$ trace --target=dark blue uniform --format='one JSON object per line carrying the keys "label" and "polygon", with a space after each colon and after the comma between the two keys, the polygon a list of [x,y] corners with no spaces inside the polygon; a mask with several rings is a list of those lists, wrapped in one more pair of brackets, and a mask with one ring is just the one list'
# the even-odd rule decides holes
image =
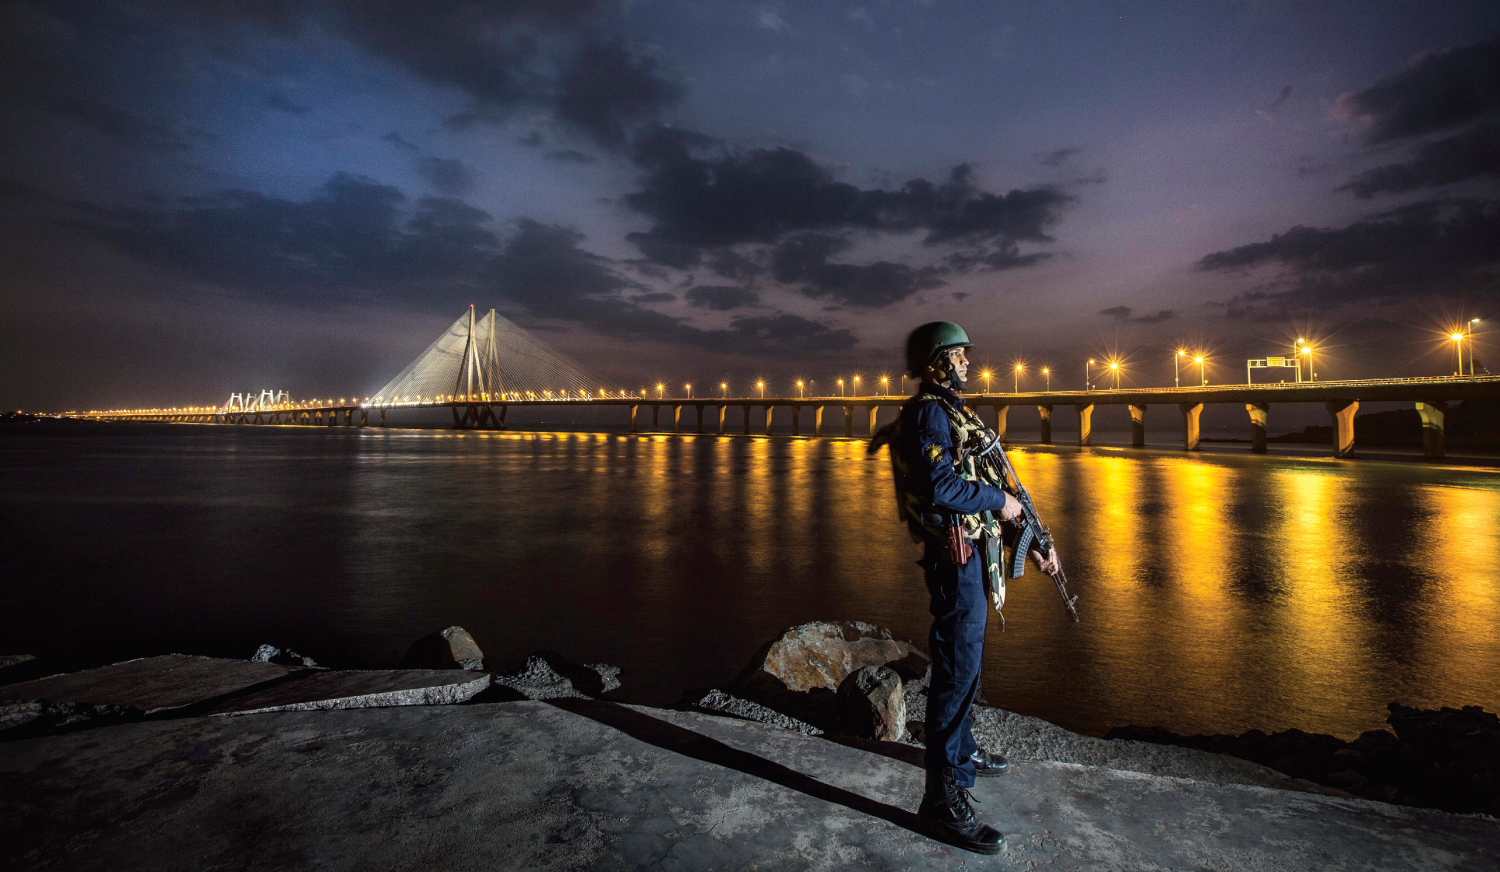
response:
{"label": "dark blue uniform", "polygon": [[[944,542],[928,531],[921,534],[927,548],[921,562],[930,595],[933,620],[929,643],[933,663],[925,726],[927,771],[935,773],[946,767],[956,770],[956,784],[970,788],[975,782],[975,767],[970,758],[978,749],[971,730],[970,711],[978,691],[989,605],[981,553],[976,541],[973,556],[962,566],[948,560]],[[891,449],[902,452],[909,492],[935,514],[972,514],[988,510],[998,513],[1005,506],[1006,494],[996,486],[963,480],[955,471],[955,455],[950,421],[941,404],[918,397],[903,406],[899,440]],[[920,391],[941,397],[956,408],[963,408],[963,398],[944,387],[924,382]]]}

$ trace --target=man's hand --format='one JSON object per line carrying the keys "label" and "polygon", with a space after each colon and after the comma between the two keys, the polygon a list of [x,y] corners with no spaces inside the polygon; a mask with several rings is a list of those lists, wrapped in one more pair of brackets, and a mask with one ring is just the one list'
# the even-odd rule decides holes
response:
{"label": "man's hand", "polygon": [[1040,551],[1032,550],[1030,556],[1038,568],[1047,575],[1054,575],[1060,570],[1061,565],[1054,546],[1049,551],[1047,555],[1042,555]]}
{"label": "man's hand", "polygon": [[999,513],[1000,520],[1007,521],[1012,520],[1020,516],[1023,512],[1023,508],[1018,499],[1007,492],[1005,495],[1005,504]]}

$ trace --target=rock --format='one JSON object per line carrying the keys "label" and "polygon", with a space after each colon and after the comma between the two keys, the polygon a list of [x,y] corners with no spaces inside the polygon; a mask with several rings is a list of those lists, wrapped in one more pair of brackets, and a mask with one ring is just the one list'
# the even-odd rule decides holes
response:
{"label": "rock", "polygon": [[250,660],[254,662],[263,662],[289,666],[317,667],[318,665],[313,658],[303,655],[289,649],[283,649],[267,644],[261,644]]}
{"label": "rock", "polygon": [[819,688],[836,691],[850,673],[867,666],[883,666],[894,670],[903,680],[921,677],[931,661],[912,641],[895,638],[888,629],[864,622],[833,621],[809,623],[790,628],[760,650],[732,687],[755,687],[770,690],[806,691]]}
{"label": "rock", "polygon": [[36,660],[35,655],[24,654],[19,655],[0,655],[0,670],[6,669]]}
{"label": "rock", "polygon": [[755,702],[739,698],[717,689],[711,689],[701,697],[685,704],[684,708],[711,714],[720,714],[771,725],[810,736],[822,736],[824,731],[805,722]]}
{"label": "rock", "polygon": [[45,671],[41,662],[34,655],[22,654],[20,655],[0,655],[0,685],[9,684],[31,680],[42,676]]}
{"label": "rock", "polygon": [[849,734],[862,738],[883,741],[901,741],[905,736],[906,708],[901,677],[892,669],[882,666],[865,666],[850,673],[838,687],[837,698],[840,725]]}
{"label": "rock", "polygon": [[597,697],[619,688],[621,684],[618,678],[621,670],[617,667],[606,664],[596,664],[580,665],[570,661],[557,652],[549,651],[541,651],[532,655],[543,659],[553,672],[569,681],[575,689],[587,696]]}
{"label": "rock", "polygon": [[7,738],[40,734],[62,728],[70,728],[86,725],[104,725],[139,719],[143,714],[139,709],[127,706],[34,700],[0,702],[0,733]]}
{"label": "rock", "polygon": [[323,710],[418,705],[450,705],[465,702],[490,686],[491,679],[488,674],[475,675],[446,670],[381,670],[319,671],[224,703],[212,711],[213,715],[236,715],[283,711]]}
{"label": "rock", "polygon": [[301,673],[301,669],[268,663],[173,654],[123,662],[100,668],[65,674],[0,687],[0,702],[39,700],[55,703],[76,703],[95,711],[136,710],[144,714],[180,709],[252,691]]}
{"label": "rock", "polygon": [[539,700],[573,697],[578,698],[587,697],[569,679],[558,673],[541,653],[529,656],[526,665],[515,673],[495,675],[494,680],[496,684],[512,688],[528,699]]}
{"label": "rock", "polygon": [[411,647],[400,663],[401,668],[432,669],[462,669],[472,671],[484,671],[483,653],[471,635],[462,627],[455,625],[444,630],[419,639]]}

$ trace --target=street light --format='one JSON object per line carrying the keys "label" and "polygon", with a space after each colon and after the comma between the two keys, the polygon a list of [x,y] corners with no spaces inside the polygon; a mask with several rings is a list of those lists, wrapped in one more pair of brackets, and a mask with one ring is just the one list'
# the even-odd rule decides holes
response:
{"label": "street light", "polygon": [[1469,374],[1472,378],[1475,374],[1473,340],[1474,324],[1480,323],[1481,319],[1477,318],[1470,319],[1468,330],[1469,344]]}
{"label": "street light", "polygon": [[1046,391],[1050,393],[1050,367],[1044,367],[1041,371],[1046,378]]}
{"label": "street light", "polygon": [[804,381],[800,380],[796,380],[796,385],[798,392],[799,398],[805,398],[804,387]]}
{"label": "street light", "polygon": [[1120,363],[1117,361],[1111,361],[1108,365],[1109,369],[1114,373],[1115,379],[1115,389],[1118,390],[1120,386]]}
{"label": "street light", "polygon": [[756,386],[759,391],[760,398],[764,399],[764,390],[765,384],[763,380],[757,380]]}
{"label": "street light", "polygon": [[[1313,354],[1314,348],[1311,346],[1306,346],[1302,348],[1302,353],[1307,356],[1309,381],[1316,381],[1313,365]],[[1299,371],[1300,373],[1300,364]]]}
{"label": "street light", "polygon": [[1179,367],[1180,359],[1187,355],[1186,350],[1178,349],[1173,359],[1174,365],[1174,387],[1180,387],[1180,374]]}
{"label": "street light", "polygon": [[686,393],[686,398],[691,399],[691,395],[692,385],[689,383],[685,385]]}
{"label": "street light", "polygon": [[840,397],[844,397],[845,393],[844,392],[845,381],[840,377],[837,381],[838,386],[840,390]]}
{"label": "street light", "polygon": [[721,382],[721,393],[725,399],[727,397],[727,382]]}
{"label": "street light", "polygon": [[1013,393],[1019,393],[1019,377],[1024,370],[1024,364],[1016,364],[1015,366],[1013,384]]}
{"label": "street light", "polygon": [[1463,344],[1464,334],[1460,332],[1456,332],[1451,334],[1450,338],[1457,343],[1456,346],[1458,361],[1458,370],[1457,375],[1462,377],[1464,368],[1463,359]]}
{"label": "street light", "polygon": [[664,384],[660,383],[655,387],[658,391],[658,399],[662,399],[664,390]]}
{"label": "street light", "polygon": [[880,380],[886,397],[890,395],[889,384],[890,380],[888,376],[882,376]]}
{"label": "street light", "polygon": [[862,377],[856,374],[852,379],[853,387],[852,385],[853,396],[857,398],[859,385]]}
{"label": "street light", "polygon": [[1089,359],[1086,361],[1086,365],[1085,372],[1086,370],[1085,390],[1087,391],[1092,389],[1091,381],[1090,368],[1096,362],[1095,359]]}
{"label": "street light", "polygon": [[993,373],[987,370],[981,373],[981,377],[985,380],[985,393],[991,393],[990,382]]}
{"label": "street light", "polygon": [[1206,360],[1204,356],[1200,355],[1195,357],[1195,361],[1200,367],[1201,384],[1205,386],[1207,385],[1206,374]]}

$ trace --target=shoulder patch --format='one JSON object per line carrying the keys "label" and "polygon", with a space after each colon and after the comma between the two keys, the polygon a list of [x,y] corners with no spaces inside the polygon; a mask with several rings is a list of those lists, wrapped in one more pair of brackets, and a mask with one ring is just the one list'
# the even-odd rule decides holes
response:
{"label": "shoulder patch", "polygon": [[924,454],[930,464],[936,465],[940,462],[946,449],[946,447],[936,443],[928,443],[924,448]]}

